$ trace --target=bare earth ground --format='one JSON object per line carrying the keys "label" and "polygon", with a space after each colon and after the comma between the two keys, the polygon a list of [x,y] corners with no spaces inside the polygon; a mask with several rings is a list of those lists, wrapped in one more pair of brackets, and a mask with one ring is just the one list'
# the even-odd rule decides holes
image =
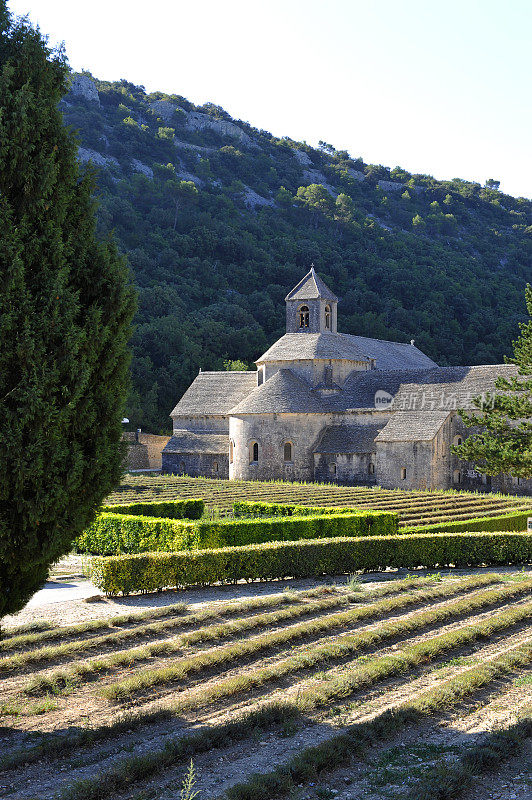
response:
{"label": "bare earth ground", "polygon": [[[266,667],[275,667],[284,659],[312,653],[315,648],[361,632],[379,630],[383,623],[413,620],[422,612],[436,611],[465,598],[481,597],[492,585],[434,599],[299,640],[194,672],[183,679],[154,685],[115,703],[104,698],[100,692],[112,683],[207,652],[218,652],[236,642],[252,641],[255,636],[287,630],[292,626],[334,615],[336,608],[277,623],[230,638],[189,644],[173,655],[161,654],[128,664],[62,691],[45,696],[43,710],[31,709],[44,698],[22,693],[31,677],[44,676],[100,656],[121,652],[153,640],[155,636],[103,646],[96,652],[79,652],[0,672],[1,702],[6,705],[0,720],[0,758],[19,749],[30,751],[44,734],[82,731],[115,721],[131,710],[139,714],[197,696]],[[352,656],[326,662],[269,680],[264,684],[192,706],[168,720],[141,725],[95,742],[89,747],[72,747],[59,757],[45,755],[35,762],[0,772],[0,797],[12,800],[54,800],[78,778],[96,778],[128,755],[154,754],[172,738],[235,720],[241,713],[273,701],[299,702],[300,693],[326,684],[332,678],[342,679],[346,670],[385,656],[401,655],[404,648],[493,619],[504,612],[527,607],[532,591],[526,590],[514,598],[408,633]],[[385,709],[395,707],[531,641],[529,618],[487,637],[475,640],[365,687],[336,696],[327,705],[305,711],[299,720],[258,731],[251,729],[242,741],[230,741],[193,756],[200,800],[214,800],[255,772],[266,773],[306,748],[326,741],[354,723],[374,719]],[[411,800],[410,793],[417,782],[443,762],[454,763],[466,747],[481,740],[487,731],[514,724],[520,711],[532,705],[532,670],[532,664],[489,682],[482,691],[383,740],[357,756],[351,764],[325,772],[293,789],[290,800]],[[94,619],[112,618],[129,611],[145,611],[184,601],[190,612],[214,610],[247,599],[277,596],[281,605],[286,588],[296,593],[328,584],[320,595],[306,596],[305,603],[345,595],[346,575],[327,581],[268,581],[109,599],[60,601],[29,607],[5,621],[7,635],[12,627],[46,619],[58,626]],[[492,774],[479,777],[462,800],[530,800],[532,796],[531,752],[529,740],[521,753]],[[179,800],[187,759],[103,796],[118,800]],[[458,593],[458,578],[496,572],[503,582],[495,585],[503,589],[519,586],[532,572],[518,573],[511,568],[496,570],[448,570],[426,583],[427,588],[447,587]],[[360,575],[361,598],[406,576],[406,571]],[[77,582],[64,576],[81,575],[80,563],[73,558],[56,573],[60,582]],[[173,641],[182,633],[169,631],[155,638],[157,642]],[[237,619],[272,612],[268,608],[238,613]],[[260,800],[281,800],[277,794],[265,794]],[[21,654],[38,645],[18,647]],[[226,623],[226,618],[216,616],[211,622]],[[428,574],[424,571],[415,571],[416,579]],[[10,703],[20,711],[8,710]]]}
{"label": "bare earth ground", "polygon": [[[58,597],[53,602],[48,598],[39,604],[33,597],[29,605],[15,615],[7,615],[2,620],[2,628],[7,629],[45,619],[57,625],[67,625],[92,619],[105,618],[135,610],[145,610],[183,602],[195,609],[211,603],[234,601],[292,590],[298,591],[324,585],[346,584],[350,578],[346,576],[329,576],[316,579],[289,579],[247,582],[242,581],[235,585],[222,585],[203,588],[180,589],[152,594],[140,594],[123,597],[106,597],[84,576],[84,560],[82,556],[72,554],[65,557],[51,569],[48,586],[56,588]],[[428,570],[391,570],[384,572],[373,572],[357,575],[359,582],[379,586],[388,581],[404,577],[410,574],[422,576],[428,574]],[[445,569],[440,572],[442,576],[463,576],[492,572],[491,568],[473,568],[469,569]],[[82,589],[82,593],[89,596],[75,600],[61,599],[70,592],[63,590],[77,585],[91,587],[90,591]],[[498,567],[496,572],[514,574],[515,567]]]}

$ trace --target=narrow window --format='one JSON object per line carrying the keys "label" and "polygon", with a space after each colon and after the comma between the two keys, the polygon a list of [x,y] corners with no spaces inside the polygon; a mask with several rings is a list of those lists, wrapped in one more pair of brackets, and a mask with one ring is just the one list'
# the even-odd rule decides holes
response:
{"label": "narrow window", "polygon": [[293,460],[292,457],[292,445],[289,441],[284,444],[284,460],[285,462],[289,462]]}
{"label": "narrow window", "polygon": [[234,445],[233,440],[230,440],[229,447],[229,462],[232,463],[233,463],[234,451]]}
{"label": "narrow window", "polygon": [[328,330],[332,329],[331,328],[331,309],[329,305],[325,305],[325,328]]}
{"label": "narrow window", "polygon": [[405,480],[407,476],[407,472],[406,468],[403,467],[401,470],[401,479],[404,480]]}
{"label": "narrow window", "polygon": [[461,478],[462,478],[460,470],[455,470],[453,473],[453,481],[456,485],[461,483]]}
{"label": "narrow window", "polygon": [[368,469],[369,474],[371,475],[375,473],[375,465],[372,463],[370,463]]}
{"label": "narrow window", "polygon": [[309,328],[309,307],[305,305],[300,308],[299,313],[299,328]]}
{"label": "narrow window", "polygon": [[179,466],[179,470],[181,474],[184,474],[185,472],[185,463],[182,461],[181,461]]}
{"label": "narrow window", "polygon": [[453,445],[458,446],[462,444],[462,438],[460,435],[456,435],[453,440]]}
{"label": "narrow window", "polygon": [[259,446],[257,442],[251,442],[249,449],[249,457],[250,463],[254,463],[258,462]]}
{"label": "narrow window", "polygon": [[264,379],[264,369],[260,369],[258,372],[257,385],[259,386],[263,383]]}
{"label": "narrow window", "polygon": [[213,467],[213,469],[214,473],[218,473],[218,462],[214,462]]}

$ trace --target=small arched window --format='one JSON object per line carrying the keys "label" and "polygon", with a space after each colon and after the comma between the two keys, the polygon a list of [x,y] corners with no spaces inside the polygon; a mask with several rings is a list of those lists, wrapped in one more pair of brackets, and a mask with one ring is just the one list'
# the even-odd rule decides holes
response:
{"label": "small arched window", "polygon": [[309,307],[303,304],[299,310],[299,328],[309,328]]}
{"label": "small arched window", "polygon": [[234,452],[234,444],[232,439],[230,439],[229,448],[229,462],[233,464]]}
{"label": "small arched window", "polygon": [[254,463],[258,462],[259,452],[259,446],[257,442],[251,442],[249,448],[249,457],[250,463]]}
{"label": "small arched window", "polygon": [[331,328],[331,308],[328,304],[325,307],[325,329],[330,330]]}
{"label": "small arched window", "polygon": [[462,444],[462,438],[460,435],[456,435],[453,440],[453,445],[458,446]]}
{"label": "small arched window", "polygon": [[291,442],[286,442],[284,445],[284,461],[286,462],[290,462],[293,460],[293,456],[292,451],[293,450]]}

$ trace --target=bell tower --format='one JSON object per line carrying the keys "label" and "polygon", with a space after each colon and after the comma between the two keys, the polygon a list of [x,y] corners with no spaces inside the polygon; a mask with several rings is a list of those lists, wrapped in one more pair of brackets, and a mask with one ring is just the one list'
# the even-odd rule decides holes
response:
{"label": "bell tower", "polygon": [[311,269],[286,297],[286,333],[337,333],[337,307],[338,299],[334,293],[330,290],[316,273],[313,264]]}

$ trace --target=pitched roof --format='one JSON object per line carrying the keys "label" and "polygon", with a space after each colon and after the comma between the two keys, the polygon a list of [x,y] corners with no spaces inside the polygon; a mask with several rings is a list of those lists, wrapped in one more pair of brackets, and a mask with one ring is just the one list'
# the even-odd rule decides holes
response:
{"label": "pitched roof", "polygon": [[244,372],[228,371],[221,371],[217,372],[201,372],[195,379],[169,416],[212,415],[227,415],[231,408],[243,400],[257,386],[257,373],[253,371]]}
{"label": "pitched roof", "polygon": [[317,333],[297,332],[299,333],[287,333],[271,346],[268,351],[257,360],[257,364],[267,361],[286,361],[319,359],[332,360],[347,360],[359,362],[366,362],[375,358],[377,370],[424,369],[437,366],[432,360],[413,345],[331,332]]}
{"label": "pitched roof", "polygon": [[305,381],[297,376],[290,369],[280,369],[270,378],[251,393],[231,410],[231,415],[236,415],[270,413],[322,413],[326,412],[326,406],[317,395],[313,392]]}
{"label": "pitched roof", "polygon": [[338,298],[325,284],[312,267],[310,271],[304,277],[289,293],[284,300],[308,300],[321,298],[325,300],[329,300],[333,302],[338,302]]}
{"label": "pitched roof", "polygon": [[378,392],[383,402],[388,394],[390,403],[402,384],[406,382],[412,382],[417,378],[425,374],[424,370],[376,370],[353,372],[346,380],[340,392],[328,399],[328,403],[332,410],[340,411],[350,409],[375,408],[386,409],[385,401],[380,405],[376,405],[376,396]]}
{"label": "pitched roof", "polygon": [[495,383],[498,377],[511,377],[518,374],[518,366],[509,364],[469,366],[461,367],[439,367],[421,373],[415,381],[402,383],[393,401],[392,408],[401,411],[448,411],[464,408],[473,408],[472,399],[477,396],[489,394],[495,391]]}
{"label": "pitched roof", "polygon": [[376,437],[376,442],[411,441],[431,441],[440,429],[449,415],[449,411],[428,411],[420,415],[418,412],[396,412]]}
{"label": "pitched roof", "polygon": [[384,424],[349,425],[340,425],[327,427],[322,434],[318,443],[314,449],[314,453],[367,453],[374,452],[376,449],[374,442],[375,438],[384,425]]}
{"label": "pitched roof", "polygon": [[163,452],[176,453],[200,453],[221,455],[229,453],[229,440],[228,435],[209,433],[201,433],[184,430],[176,430],[171,438],[165,447]]}

